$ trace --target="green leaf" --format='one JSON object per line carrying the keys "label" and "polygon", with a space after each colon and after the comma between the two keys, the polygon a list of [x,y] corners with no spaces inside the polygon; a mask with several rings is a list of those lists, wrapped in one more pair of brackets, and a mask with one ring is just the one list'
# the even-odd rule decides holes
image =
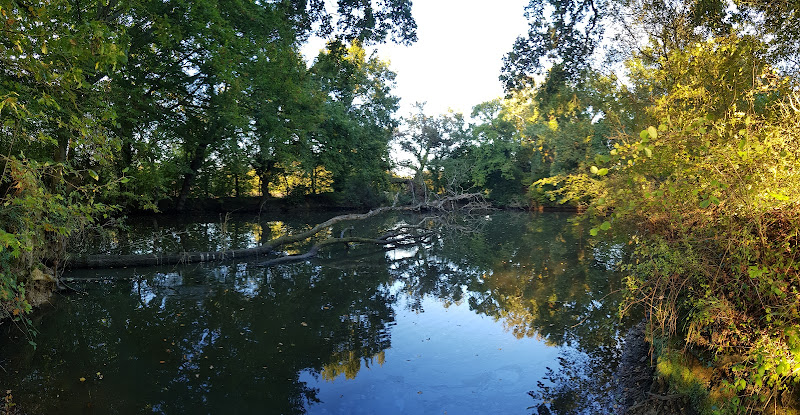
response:
{"label": "green leaf", "polygon": [[652,139],[656,139],[658,135],[658,130],[653,126],[649,126],[647,130],[648,133],[650,138]]}
{"label": "green leaf", "polygon": [[120,183],[124,184],[129,182],[130,180],[130,178],[126,177],[124,177],[120,179]]}
{"label": "green leaf", "polygon": [[99,176],[98,173],[91,169],[89,169],[88,172],[89,175],[93,180],[97,181],[99,180]]}
{"label": "green leaf", "polygon": [[604,176],[608,174],[609,170],[607,168],[603,168],[598,170],[597,175],[602,176]]}
{"label": "green leaf", "polygon": [[604,231],[606,231],[610,229],[611,227],[611,225],[609,221],[605,221],[600,225],[600,229]]}
{"label": "green leaf", "polygon": [[699,205],[700,205],[700,207],[704,209],[708,207],[711,203],[711,201],[710,199],[706,199],[706,200],[701,201]]}
{"label": "green leaf", "polygon": [[776,371],[776,372],[779,376],[783,376],[789,373],[789,366],[787,362],[785,361],[781,361],[781,363],[777,366]]}
{"label": "green leaf", "polygon": [[591,166],[590,168],[590,172],[593,174],[597,174],[599,170],[596,166]]}
{"label": "green leaf", "polygon": [[648,130],[642,130],[640,133],[640,138],[644,140],[649,138],[649,134]]}
{"label": "green leaf", "polygon": [[652,157],[652,150],[648,147],[644,147],[644,150],[645,154],[648,158],[651,157]]}
{"label": "green leaf", "polygon": [[589,233],[590,233],[591,236],[597,236],[599,232],[599,229],[597,228],[592,228]]}

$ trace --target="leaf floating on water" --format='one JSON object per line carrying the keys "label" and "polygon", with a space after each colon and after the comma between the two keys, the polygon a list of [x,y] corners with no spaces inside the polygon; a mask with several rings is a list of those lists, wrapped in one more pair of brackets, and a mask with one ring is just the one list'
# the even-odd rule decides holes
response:
{"label": "leaf floating on water", "polygon": [[81,382],[85,382],[86,380],[86,378],[84,377],[80,377],[79,380]]}
{"label": "leaf floating on water", "polygon": [[301,322],[301,324],[300,322],[301,326],[306,327],[309,325],[305,322]]}

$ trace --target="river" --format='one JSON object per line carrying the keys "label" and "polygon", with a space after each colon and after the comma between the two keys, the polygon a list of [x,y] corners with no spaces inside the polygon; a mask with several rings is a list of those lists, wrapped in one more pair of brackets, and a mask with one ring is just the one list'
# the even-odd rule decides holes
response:
{"label": "river", "polygon": [[[150,413],[389,414],[532,414],[544,403],[555,413],[603,413],[614,406],[612,376],[621,352],[620,340],[632,321],[617,318],[622,278],[611,269],[620,256],[620,247],[590,242],[586,230],[571,224],[567,213],[500,212],[449,225],[426,243],[386,251],[372,246],[332,247],[310,262],[264,267],[263,258],[237,262],[133,269],[69,271],[72,290],[61,292],[33,315],[36,348],[30,347],[24,333],[9,323],[0,327],[0,390],[10,390],[14,402],[27,414],[75,413],[120,414]],[[92,245],[92,251],[125,253],[243,248],[326,218],[317,216],[270,218],[237,216],[202,218],[139,218],[128,228]],[[355,224],[353,235],[374,236],[377,232],[421,219],[415,216],[386,216]],[[288,247],[290,253],[301,252],[304,246]]]}

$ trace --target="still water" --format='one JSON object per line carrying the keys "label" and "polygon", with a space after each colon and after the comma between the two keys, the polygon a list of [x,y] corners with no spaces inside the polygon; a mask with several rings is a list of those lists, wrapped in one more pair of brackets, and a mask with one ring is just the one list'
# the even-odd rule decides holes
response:
{"label": "still water", "polygon": [[[33,349],[19,330],[6,323],[0,329],[0,390],[11,390],[14,402],[27,414],[73,413],[122,414],[150,413],[389,414],[532,414],[544,403],[555,413],[602,413],[614,407],[612,373],[620,354],[620,338],[630,323],[617,317],[621,277],[610,270],[619,256],[619,247],[596,245],[586,239],[585,231],[568,223],[569,215],[556,213],[535,214],[501,212],[449,226],[426,242],[389,251],[367,246],[329,248],[311,262],[267,267],[259,264],[262,260],[154,268],[75,271],[67,274],[73,291],[60,293],[33,316],[37,347]],[[243,217],[216,217],[186,222],[145,219],[93,246],[96,251],[126,253],[242,248],[319,221],[326,217],[263,218]],[[401,224],[419,222],[415,216],[390,216],[355,224],[353,235],[372,236]],[[287,247],[289,253],[303,252],[304,246]]]}

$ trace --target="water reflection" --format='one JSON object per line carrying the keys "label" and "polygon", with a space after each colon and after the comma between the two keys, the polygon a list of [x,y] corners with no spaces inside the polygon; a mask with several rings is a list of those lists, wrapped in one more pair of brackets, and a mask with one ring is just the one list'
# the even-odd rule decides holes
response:
{"label": "water reflection", "polygon": [[[456,226],[425,244],[384,252],[370,246],[332,249],[313,262],[264,269],[250,262],[138,270],[88,271],[73,276],[114,276],[113,282],[80,284],[78,288],[88,294],[67,293],[35,317],[40,333],[37,350],[22,346],[23,339],[0,341],[1,389],[13,389],[15,399],[27,413],[139,413],[306,413],[353,413],[381,409],[386,413],[458,407],[460,401],[477,414],[521,394],[518,412],[547,400],[555,410],[552,392],[559,385],[558,353],[586,356],[608,375],[618,354],[618,334],[627,326],[616,319],[619,279],[595,258],[614,258],[607,248],[588,246],[581,230],[567,225],[567,216],[500,213]],[[193,228],[186,240],[219,242],[214,235],[226,234],[230,244],[248,244],[299,225],[231,221],[223,233],[210,226]],[[375,234],[404,222],[416,223],[419,219],[390,217],[357,224],[354,235]],[[543,380],[537,402],[524,394]],[[6,329],[1,338],[18,337],[15,331]],[[519,392],[508,385],[528,386]]]}

